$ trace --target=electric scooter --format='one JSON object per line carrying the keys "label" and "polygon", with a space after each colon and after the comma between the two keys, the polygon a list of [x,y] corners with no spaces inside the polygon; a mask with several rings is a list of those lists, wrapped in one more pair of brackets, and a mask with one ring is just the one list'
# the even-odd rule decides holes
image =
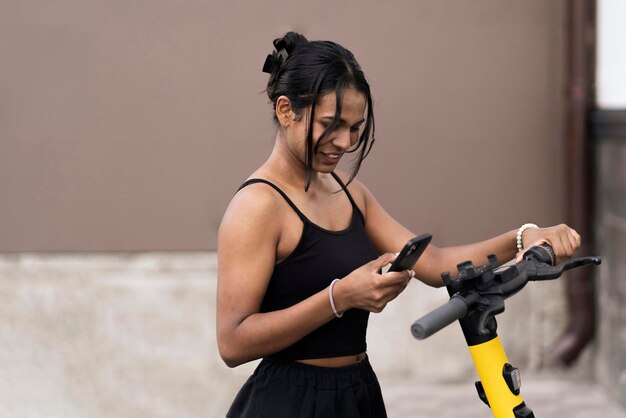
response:
{"label": "electric scooter", "polygon": [[552,249],[548,244],[530,248],[524,254],[521,262],[499,268],[495,255],[489,255],[487,264],[476,267],[469,261],[457,265],[458,275],[453,277],[448,273],[443,273],[442,278],[450,296],[450,300],[413,323],[411,330],[414,337],[421,340],[426,338],[455,321],[459,321],[480,380],[475,383],[479,398],[490,408],[495,418],[534,418],[534,414],[521,397],[521,381],[519,369],[509,363],[500,340],[496,332],[497,328],[496,315],[504,311],[504,300],[518,292],[530,281],[552,280],[561,276],[564,271],[590,264],[601,264],[601,257],[585,257],[573,259],[554,266],[556,258]]}

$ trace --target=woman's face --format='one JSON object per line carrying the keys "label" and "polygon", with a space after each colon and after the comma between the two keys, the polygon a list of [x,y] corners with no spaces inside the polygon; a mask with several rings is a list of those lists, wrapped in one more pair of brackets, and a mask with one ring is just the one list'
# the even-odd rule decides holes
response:
{"label": "woman's face", "polygon": [[[360,133],[360,129],[365,121],[366,99],[364,94],[352,87],[347,87],[344,91],[341,106],[341,112],[337,126],[318,144],[320,138],[326,129],[332,122],[335,116],[336,106],[336,96],[334,91],[321,96],[316,107],[313,125],[313,143],[318,145],[318,150],[313,156],[312,167],[314,171],[329,173],[333,171],[346,151],[357,143]],[[306,116],[294,122],[293,145],[297,147],[300,160],[305,163],[306,135],[308,124]],[[310,109],[306,109],[305,114],[309,113]]]}

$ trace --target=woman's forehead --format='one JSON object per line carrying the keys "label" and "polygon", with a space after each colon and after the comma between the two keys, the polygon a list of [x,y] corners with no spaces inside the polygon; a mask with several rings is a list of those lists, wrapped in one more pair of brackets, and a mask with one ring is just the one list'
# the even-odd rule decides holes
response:
{"label": "woman's forehead", "polygon": [[[366,108],[366,98],[364,94],[353,87],[348,87],[344,89],[341,102],[341,117],[347,119],[354,119],[358,120],[362,119]],[[334,117],[336,110],[336,93],[332,91],[321,96],[318,102],[316,113],[321,117],[329,116]]]}

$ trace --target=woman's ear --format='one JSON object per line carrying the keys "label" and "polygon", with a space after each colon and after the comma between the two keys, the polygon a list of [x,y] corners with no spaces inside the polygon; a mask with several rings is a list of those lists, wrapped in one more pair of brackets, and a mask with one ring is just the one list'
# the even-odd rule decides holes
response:
{"label": "woman's ear", "polygon": [[293,109],[290,99],[283,95],[278,98],[276,102],[276,111],[275,109],[276,116],[281,126],[285,129],[295,118],[296,114]]}

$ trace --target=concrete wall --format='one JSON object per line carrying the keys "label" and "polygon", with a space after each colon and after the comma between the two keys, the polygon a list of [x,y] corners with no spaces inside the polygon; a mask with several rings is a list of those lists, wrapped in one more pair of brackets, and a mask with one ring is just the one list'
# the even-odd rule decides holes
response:
{"label": "concrete wall", "polygon": [[[129,417],[221,417],[241,385],[255,367],[255,362],[229,370],[219,359],[215,338],[216,255],[212,252],[101,255],[58,254],[54,255],[22,254],[0,256],[0,359],[0,416],[5,417],[122,418]],[[407,380],[421,383],[467,381],[469,390],[476,379],[471,360],[458,325],[453,325],[423,342],[415,340],[408,331],[413,321],[447,299],[445,290],[428,288],[416,281],[382,313],[372,315],[368,338],[368,349],[371,360],[380,377],[387,380]],[[564,324],[560,282],[530,284],[523,293],[508,301],[506,312],[499,317],[500,333],[510,361],[521,369],[524,376],[547,368],[549,361],[546,350]]]}
{"label": "concrete wall", "polygon": [[[597,367],[597,377],[614,397],[626,406],[626,233],[626,128],[626,118],[622,117],[620,135],[616,137],[605,136],[599,139],[595,148],[596,154],[597,177],[596,240],[597,250],[604,258],[596,276],[598,300]],[[626,114],[623,110],[622,115]]]}
{"label": "concrete wall", "polygon": [[592,124],[594,135],[596,204],[595,239],[598,252],[605,258],[596,277],[599,313],[597,340],[598,349],[597,364],[597,376],[609,393],[626,406],[626,216],[626,81],[622,75],[626,70],[626,51],[620,41],[626,34],[626,30],[621,22],[626,18],[626,3],[610,0],[598,0],[596,73],[597,95],[597,107]]}

